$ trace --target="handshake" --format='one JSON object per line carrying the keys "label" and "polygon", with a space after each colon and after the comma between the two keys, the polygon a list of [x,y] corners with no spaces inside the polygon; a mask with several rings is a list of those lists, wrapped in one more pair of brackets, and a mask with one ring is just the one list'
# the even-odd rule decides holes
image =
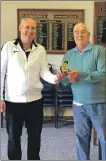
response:
{"label": "handshake", "polygon": [[61,72],[57,73],[57,77],[59,81],[60,80],[64,79],[65,76],[67,76],[68,80],[72,83],[74,83],[78,81],[80,76],[80,71],[72,69],[73,70],[69,70],[66,72]]}

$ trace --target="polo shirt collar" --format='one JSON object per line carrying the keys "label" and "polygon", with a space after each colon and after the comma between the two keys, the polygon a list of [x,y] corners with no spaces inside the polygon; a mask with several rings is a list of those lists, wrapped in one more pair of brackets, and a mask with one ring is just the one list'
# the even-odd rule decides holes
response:
{"label": "polo shirt collar", "polygon": [[[84,52],[89,51],[92,49],[92,45],[89,41],[89,43],[85,49]],[[75,52],[80,52],[77,47],[77,46],[74,48]]]}

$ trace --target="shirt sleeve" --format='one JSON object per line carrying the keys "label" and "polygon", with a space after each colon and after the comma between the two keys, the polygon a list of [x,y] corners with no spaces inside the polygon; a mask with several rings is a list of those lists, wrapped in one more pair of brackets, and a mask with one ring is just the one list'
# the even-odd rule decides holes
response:
{"label": "shirt sleeve", "polygon": [[87,72],[81,72],[80,79],[80,80],[84,79],[82,80],[92,83],[97,83],[102,81],[106,79],[106,48],[102,47],[98,52],[100,52],[98,54],[97,69],[98,70],[89,73]]}
{"label": "shirt sleeve", "polygon": [[3,95],[4,89],[4,85],[6,73],[8,60],[8,53],[7,55],[8,51],[7,47],[8,49],[7,44],[8,43],[4,44],[1,50],[1,100],[5,99],[4,98],[4,93]]}

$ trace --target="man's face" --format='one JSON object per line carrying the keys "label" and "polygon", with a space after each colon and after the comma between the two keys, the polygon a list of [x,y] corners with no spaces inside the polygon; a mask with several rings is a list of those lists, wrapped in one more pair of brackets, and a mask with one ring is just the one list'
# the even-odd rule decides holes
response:
{"label": "man's face", "polygon": [[89,43],[89,39],[90,35],[88,31],[87,30],[86,26],[82,24],[77,24],[79,25],[75,25],[74,28],[74,38],[76,45],[80,46],[78,45],[85,46]]}
{"label": "man's face", "polygon": [[31,43],[34,38],[35,40],[36,30],[36,25],[37,25],[35,21],[32,19],[28,18],[26,19],[25,19],[19,27],[19,30],[21,34],[21,39],[23,43]]}

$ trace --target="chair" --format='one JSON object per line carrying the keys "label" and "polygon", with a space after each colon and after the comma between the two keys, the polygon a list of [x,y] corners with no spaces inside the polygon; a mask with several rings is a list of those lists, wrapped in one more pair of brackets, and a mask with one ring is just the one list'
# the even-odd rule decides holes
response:
{"label": "chair", "polygon": [[[55,119],[56,117],[55,123],[55,127],[58,128],[58,123],[60,120],[64,120],[65,121],[64,119],[60,119],[59,113],[60,115],[60,110],[63,108],[70,107],[71,108],[72,107],[73,97],[72,91],[70,85],[68,84],[67,86],[63,86],[60,82],[59,85],[56,89],[56,99],[55,114]],[[70,121],[74,121],[72,120],[74,119],[70,120]]]}
{"label": "chair", "polygon": [[[55,100],[54,102],[55,98],[55,90],[54,85],[47,82],[41,78],[42,79],[40,79],[42,83],[44,88],[43,88],[42,92],[43,100],[43,106],[44,108],[49,107],[51,108],[55,106]],[[49,69],[53,74],[52,65],[51,64],[47,64],[49,65]],[[50,120],[51,119],[46,119],[46,120]],[[45,120],[45,116],[44,119]]]}

